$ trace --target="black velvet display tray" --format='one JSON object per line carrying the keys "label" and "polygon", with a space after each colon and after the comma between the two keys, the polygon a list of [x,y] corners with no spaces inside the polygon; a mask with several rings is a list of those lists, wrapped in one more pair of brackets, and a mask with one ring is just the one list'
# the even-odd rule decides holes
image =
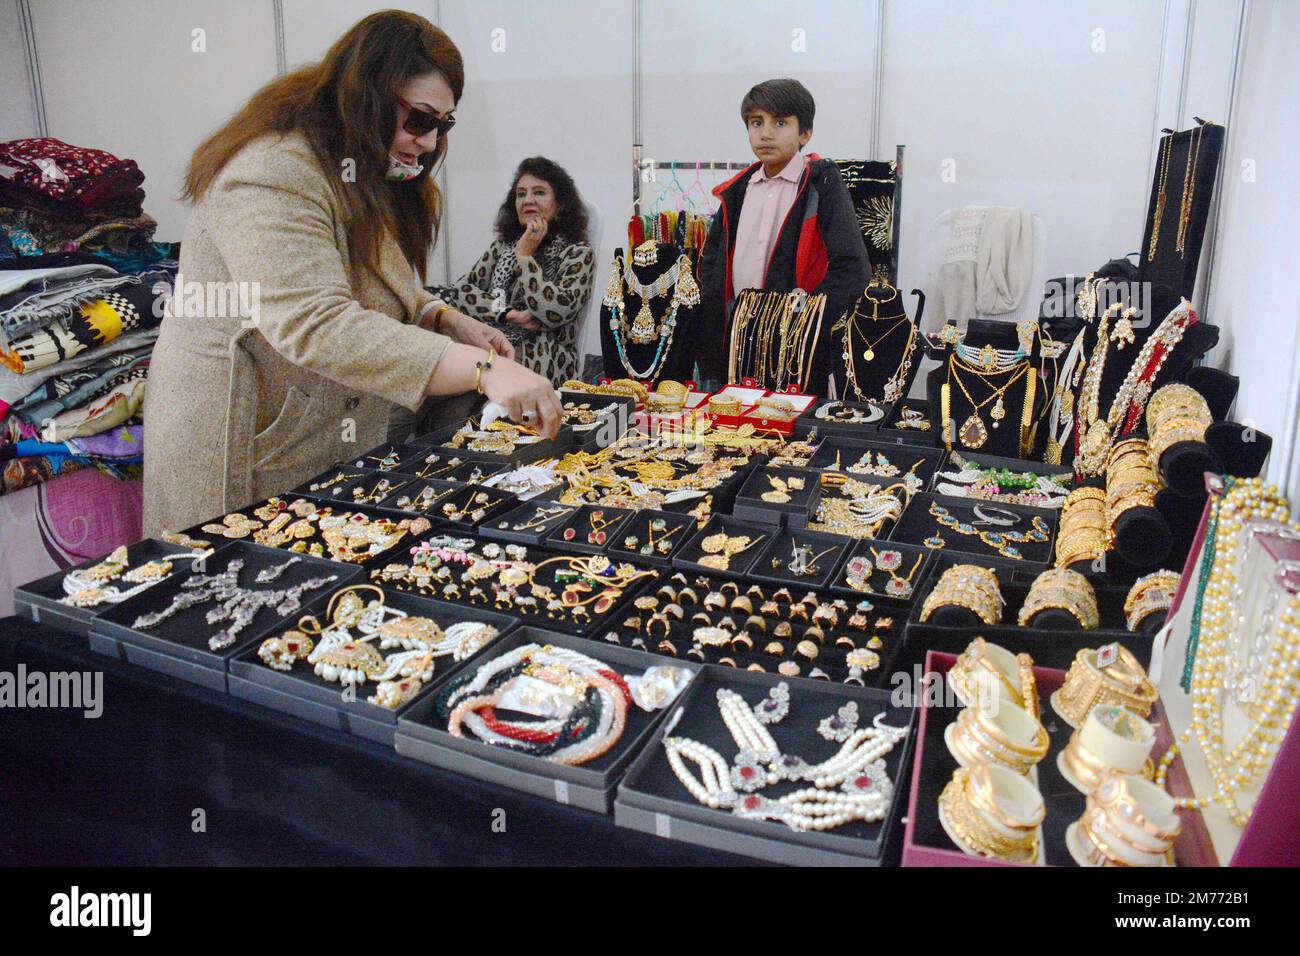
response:
{"label": "black velvet display tray", "polygon": [[[695,674],[700,668],[691,662],[670,663],[639,651],[615,647],[601,647],[577,638],[525,625],[498,639],[484,652],[447,673],[418,703],[398,719],[397,752],[507,786],[528,790],[599,812],[608,812],[613,790],[629,763],[671,708],[648,711],[629,703],[623,734],[609,751],[585,763],[570,767],[540,756],[480,742],[468,729],[460,738],[448,734],[446,720],[437,710],[436,697],[447,684],[525,643],[566,647],[604,663],[621,677],[638,676],[651,666],[677,666]],[[499,719],[524,717],[506,709],[496,710]]]}
{"label": "black velvet display tray", "polygon": [[[923,488],[929,488],[936,470],[942,466],[945,454],[942,450],[925,447],[902,447],[892,442],[854,440],[838,436],[830,436],[820,443],[808,466],[817,469],[830,469],[839,462],[837,470],[852,478],[873,482],[880,480],[887,484],[899,481],[911,470],[920,480]],[[880,467],[879,457],[883,456],[889,464],[898,469],[898,473],[892,476],[852,471],[869,451],[873,454],[869,467]]]}
{"label": "black velvet display tray", "polygon": [[[934,423],[934,417],[929,401],[924,398],[909,398],[896,402],[878,428],[878,440],[891,440],[900,444],[929,445],[938,446],[942,444],[938,425]],[[927,430],[899,427],[904,409],[914,409],[920,412],[932,426]]]}
{"label": "black velvet display tray", "polygon": [[[91,626],[92,632],[122,642],[131,661],[133,647],[218,672],[223,686],[227,662],[250,644],[260,640],[275,630],[290,627],[320,600],[338,588],[362,581],[362,569],[344,564],[303,556],[272,582],[260,585],[254,580],[260,571],[282,565],[293,555],[239,540],[215,551],[197,572],[190,564],[159,584],[99,614]],[[273,607],[262,607],[229,647],[215,651],[209,648],[209,638],[226,626],[226,622],[206,624],[206,616],[218,605],[211,600],[183,610],[147,629],[135,627],[137,617],[166,608],[194,574],[216,574],[225,571],[235,558],[245,561],[236,581],[240,587],[261,591],[286,589],[315,578],[336,578],[302,595],[300,607],[281,617]]]}
{"label": "black velvet display tray", "polygon": [[999,526],[981,526],[981,530],[990,532],[1013,531],[1023,533],[1030,529],[1033,516],[1041,517],[1047,526],[1047,540],[1042,542],[1031,541],[1010,543],[1023,557],[1019,559],[1010,559],[1031,566],[1045,567],[1051,560],[1059,511],[1006,504],[985,503],[974,499],[921,493],[914,497],[889,535],[890,540],[923,546],[926,539],[937,533],[947,542],[943,550],[983,557],[1007,557],[974,534],[961,534],[951,528],[941,525],[930,511],[931,503],[944,508],[960,521],[969,523],[974,518],[973,507],[980,506],[984,510],[999,509],[1021,515],[1020,523],[1005,529]]}
{"label": "black velvet display tray", "polygon": [[363,468],[379,471],[403,471],[402,465],[416,458],[421,451],[418,445],[384,442],[377,446],[341,462],[341,466],[351,468]]}
{"label": "black velvet display tray", "polygon": [[[482,524],[489,522],[512,509],[518,502],[517,496],[512,493],[477,485],[455,484],[430,503],[429,512],[432,519],[434,515],[440,525],[448,529],[470,532]],[[452,505],[455,513],[480,499],[484,500],[473,505],[463,517],[452,518],[446,511],[446,505]],[[484,513],[476,518],[472,512],[481,508]]]}
{"label": "black velvet display tray", "polygon": [[[815,510],[820,491],[820,474],[810,469],[764,466],[755,468],[737,495],[731,512],[737,519],[766,524],[778,525],[799,516],[806,523],[807,516]],[[765,501],[761,496],[774,490],[772,478],[788,482],[792,479],[804,483],[801,489],[790,488],[787,492],[790,500],[786,502]]]}
{"label": "black velvet display tray", "polygon": [[[860,599],[864,598],[893,607],[910,608],[917,592],[928,577],[928,569],[934,558],[934,553],[927,548],[879,539],[859,539],[849,551],[832,584],[832,591]],[[912,586],[912,594],[896,597],[884,590],[891,577],[889,573],[875,569],[872,548],[877,552],[889,549],[902,553],[902,562],[894,575],[909,580]],[[850,565],[857,557],[872,563],[872,574],[865,580],[871,590],[860,590],[849,585],[848,580]],[[916,566],[918,558],[921,564]]]}
{"label": "black velvet display tray", "polygon": [[[803,437],[814,431],[821,435],[841,435],[845,437],[873,437],[888,416],[892,406],[888,404],[875,405],[862,402],[825,399],[811,406],[801,414],[795,423],[794,435]],[[882,414],[872,422],[860,422],[838,421],[830,418],[820,419],[816,417],[818,412],[829,405],[843,406],[868,415],[872,407],[878,408]]]}
{"label": "black velvet display tray", "polygon": [[[780,586],[808,588],[827,588],[834,579],[853,543],[853,539],[840,535],[786,528],[775,534],[751,569],[750,577],[755,580]],[[816,573],[806,576],[796,575],[787,568],[795,545],[809,545]]]}
{"label": "black velvet display tray", "polygon": [[[724,809],[712,809],[696,801],[673,773],[661,744],[666,735],[692,739],[714,749],[731,765],[738,749],[720,717],[716,697],[721,687],[738,693],[752,706],[761,702],[782,679],[776,676],[709,667],[704,671],[642,751],[619,787],[618,804],[668,816],[672,821],[685,820],[714,827],[731,837],[730,844],[739,852],[763,855],[781,850],[756,846],[749,837],[785,845],[784,856],[767,857],[795,863],[856,863],[870,865],[877,862],[906,802],[906,775],[914,733],[910,734],[883,758],[893,790],[893,807],[882,821],[870,823],[855,821],[831,830],[798,832],[777,821],[743,819]],[[850,700],[857,702],[860,727],[868,726],[883,712],[885,724],[912,728],[913,709],[894,705],[888,691],[787,680],[790,691],[789,713],[783,720],[767,727],[783,753],[795,754],[814,764],[837,754],[842,744],[824,739],[817,733],[818,724]],[[758,790],[759,795],[774,798],[810,785],[806,782],[784,782]],[[689,760],[687,766],[699,774]]]}
{"label": "black velvet display tray", "polygon": [[[454,528],[431,533],[411,541],[404,553],[384,562],[369,564],[371,582],[388,588],[473,606],[485,607],[520,617],[525,623],[575,634],[598,632],[611,620],[616,620],[622,606],[644,587],[651,586],[660,574],[659,570],[627,562],[620,562],[597,555],[560,554],[540,547],[493,542],[479,543],[470,538],[455,539],[470,546],[468,561],[511,561],[505,554],[505,548],[523,547],[525,551],[524,562],[534,565],[545,565],[535,572],[536,584],[551,590],[556,600],[561,600],[565,585],[556,581],[557,570],[590,569],[594,575],[603,561],[609,568],[621,564],[631,564],[642,576],[633,581],[601,611],[595,611],[596,601],[591,602],[580,615],[567,612],[548,612],[546,598],[535,596],[532,585],[524,584],[518,588],[519,598],[537,598],[536,603],[512,601],[509,605],[497,605],[492,586],[498,575],[493,574],[478,581],[464,580],[467,563],[451,562],[452,582],[461,592],[448,594],[443,583],[433,579],[426,587],[395,578],[387,570],[393,565],[410,566],[411,554],[424,541],[444,541],[455,536]],[[482,598],[471,593],[476,585],[483,593]],[[490,559],[484,549],[498,556]],[[592,596],[584,593],[584,599]]]}
{"label": "black velvet display tray", "polygon": [[[478,531],[481,538],[537,545],[550,533],[566,521],[577,510],[577,506],[561,505],[547,497],[538,497],[519,504],[512,510],[480,524]],[[537,516],[541,507],[560,512],[531,528],[516,530],[514,526],[531,523]]]}
{"label": "black velvet display tray", "polygon": [[[289,712],[307,719],[316,719],[316,706],[333,713],[333,726],[341,726],[340,714],[352,714],[366,720],[392,725],[421,700],[440,679],[461,663],[449,657],[434,658],[434,677],[423,686],[415,697],[393,710],[368,701],[375,688],[374,682],[354,685],[350,690],[338,682],[330,682],[317,675],[313,665],[304,659],[295,661],[289,671],[276,670],[265,664],[258,655],[260,641],[249,646],[230,660],[229,669],[231,675],[279,692],[273,699]],[[443,629],[460,622],[473,621],[491,625],[500,632],[498,636],[465,661],[472,662],[489,653],[519,622],[517,617],[476,608],[439,601],[381,587],[385,605],[412,615],[431,619]],[[340,587],[314,602],[314,612],[325,627],[330,624],[325,611]],[[374,592],[367,588],[358,594],[366,603],[375,598]],[[400,647],[380,652],[386,655],[400,652]],[[276,637],[278,632],[272,630],[266,637]],[[280,700],[281,694],[291,699]],[[380,647],[377,638],[373,646]]]}
{"label": "black velvet display tray", "polygon": [[[634,510],[607,506],[584,505],[580,507],[565,521],[553,529],[546,537],[542,544],[555,550],[587,554],[601,554],[620,539],[624,529],[634,514]],[[611,522],[593,531],[592,519]]]}
{"label": "black velvet display tray", "polygon": [[[105,558],[95,558],[55,572],[15,588],[14,592],[15,612],[38,623],[43,623],[67,632],[85,636],[95,616],[113,605],[107,603],[90,607],[77,607],[62,601],[68,595],[63,586],[64,579],[72,572],[83,570],[102,563]],[[127,571],[154,560],[173,560],[172,575],[189,566],[190,559],[178,559],[176,555],[192,555],[195,550],[153,539],[144,539],[127,547]],[[120,577],[100,585],[122,591],[141,586],[124,580]],[[154,583],[144,589],[158,586]]]}
{"label": "black velvet display tray", "polygon": [[[846,658],[852,648],[843,643],[847,638],[855,648],[872,650],[880,659],[876,667],[862,673],[866,686],[886,686],[900,644],[906,611],[882,606],[866,613],[867,627],[851,626],[848,622],[861,603],[829,592],[769,584],[742,584],[735,595],[727,585],[737,583],[718,577],[678,572],[655,586],[645,588],[606,629],[591,632],[592,639],[634,647],[665,656],[705,662],[727,668],[748,669],[756,665],[761,671],[776,674],[781,661],[792,661],[800,667],[798,675],[781,675],[789,679],[842,682],[850,675]],[[819,644],[817,657],[811,661],[794,651],[812,624],[811,609],[806,618],[790,616],[790,605],[809,595],[818,603],[833,604],[838,612],[837,624],[819,624],[825,637]],[[700,646],[699,654],[691,654],[696,627],[720,626],[734,634],[745,632],[753,641],[752,651],[734,643],[718,646]],[[671,593],[692,589],[699,601],[679,599],[684,614],[680,622],[669,617],[666,633],[661,623],[650,624],[653,611],[636,608],[639,599],[657,598],[657,612],[671,602]],[[755,614],[764,617],[766,630],[748,626],[749,613],[734,605],[738,597],[748,598]],[[784,589],[790,598],[778,601],[780,614],[761,614],[762,604]],[[703,601],[714,590],[726,597],[726,606],[705,608]],[[791,623],[791,636],[782,638],[774,633],[781,620]],[[784,648],[780,655],[768,653],[766,647],[775,642]],[[809,676],[816,667],[827,673],[825,678]],[[873,636],[880,639],[879,648],[868,647]]]}
{"label": "black velvet display tray", "polygon": [[[687,544],[696,528],[697,521],[688,515],[650,509],[639,509],[617,537],[611,541],[606,551],[612,558],[658,567],[670,567],[673,556]],[[663,535],[656,537],[656,542],[666,541],[670,546],[666,553],[656,549],[648,555],[642,549],[647,547],[649,524],[656,519],[662,519],[666,524]],[[639,544],[634,548],[627,548],[626,541],[629,536],[636,536]]]}
{"label": "black velvet display tray", "polygon": [[[745,577],[763,548],[774,533],[774,529],[770,526],[742,522],[728,515],[714,514],[705,525],[673,556],[672,565],[674,569],[739,578]],[[749,547],[733,556],[725,569],[712,568],[699,562],[706,555],[701,544],[705,539],[721,531],[733,537],[745,535],[751,538]]]}
{"label": "black velvet display tray", "polygon": [[[1028,473],[1040,476],[1060,476],[1060,484],[1071,490],[1073,486],[1073,473],[1069,468],[1038,461],[970,453],[963,451],[951,452],[941,467],[937,469],[929,490],[936,494],[944,494],[950,497],[972,498],[968,495],[958,495],[938,490],[939,483],[955,484],[952,479],[943,477],[942,472],[957,472],[963,470],[954,462],[954,457],[959,456],[965,461],[982,468],[1005,469],[1019,473]],[[1059,505],[1051,510],[1060,510]],[[995,505],[1000,502],[988,502]],[[1050,507],[1045,505],[1039,506],[1034,507]]]}

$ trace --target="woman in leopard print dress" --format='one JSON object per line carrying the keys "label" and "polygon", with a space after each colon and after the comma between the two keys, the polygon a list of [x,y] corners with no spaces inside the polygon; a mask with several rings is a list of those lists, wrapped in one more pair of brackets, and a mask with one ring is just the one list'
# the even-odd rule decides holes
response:
{"label": "woman in leopard print dress", "polygon": [[578,337],[580,321],[592,291],[596,260],[588,239],[588,218],[572,178],[560,166],[540,156],[524,160],[515,172],[510,190],[497,215],[496,238],[471,270],[457,282],[454,292],[458,309],[468,315],[503,328],[516,350],[516,360],[557,384],[579,375]]}

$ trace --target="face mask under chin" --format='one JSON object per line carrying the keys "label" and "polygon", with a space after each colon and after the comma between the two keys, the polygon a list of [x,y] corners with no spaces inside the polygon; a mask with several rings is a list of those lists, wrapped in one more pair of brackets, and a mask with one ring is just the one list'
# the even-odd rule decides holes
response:
{"label": "face mask under chin", "polygon": [[394,157],[390,154],[388,158],[388,168],[386,172],[386,179],[390,181],[405,181],[413,179],[423,172],[423,167],[419,163],[413,164],[406,164]]}

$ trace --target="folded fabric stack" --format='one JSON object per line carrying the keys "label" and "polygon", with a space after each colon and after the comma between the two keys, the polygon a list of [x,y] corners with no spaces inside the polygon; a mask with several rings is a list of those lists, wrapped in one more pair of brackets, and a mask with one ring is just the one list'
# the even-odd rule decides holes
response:
{"label": "folded fabric stack", "polygon": [[123,478],[138,477],[143,451],[140,419],[151,352],[176,272],[177,247],[151,242],[155,222],[142,213],[143,176],[136,164],[99,150],[78,148],[49,138],[0,142],[0,495],[91,466]]}

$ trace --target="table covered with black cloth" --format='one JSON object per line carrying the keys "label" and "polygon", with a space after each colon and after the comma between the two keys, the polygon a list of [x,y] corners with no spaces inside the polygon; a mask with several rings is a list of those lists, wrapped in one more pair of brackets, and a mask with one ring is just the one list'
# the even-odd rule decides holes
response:
{"label": "table covered with black cloth", "polygon": [[[18,617],[0,619],[0,670],[16,675],[19,662],[30,672],[103,671],[102,716],[92,720],[71,709],[0,708],[0,865],[341,865],[736,865],[756,861],[615,827],[613,819],[478,781],[404,758],[382,746],[91,652],[85,641]],[[504,833],[492,826],[504,810]],[[203,827],[196,827],[196,810],[203,810]]]}

